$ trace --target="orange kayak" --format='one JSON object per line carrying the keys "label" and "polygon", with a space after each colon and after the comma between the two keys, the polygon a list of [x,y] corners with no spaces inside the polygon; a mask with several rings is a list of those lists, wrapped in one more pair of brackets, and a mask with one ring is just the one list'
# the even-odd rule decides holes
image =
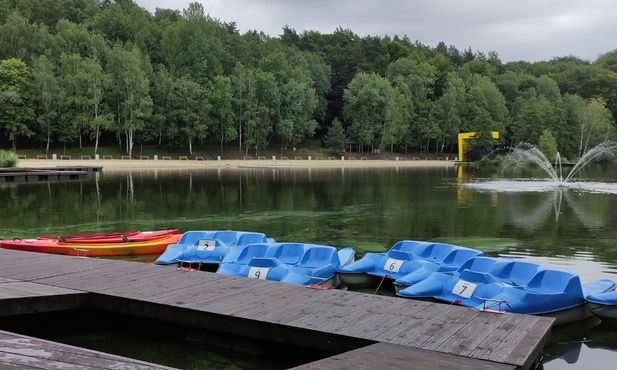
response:
{"label": "orange kayak", "polygon": [[61,242],[58,237],[44,237],[33,239],[27,239],[15,238],[11,240],[4,240],[0,241],[0,248],[34,252],[92,257],[107,256],[137,255],[144,254],[161,254],[169,244],[176,244],[182,235],[177,233],[164,233],[153,238],[132,241],[127,235],[128,242],[121,239],[120,237],[120,241],[103,241],[93,237],[94,241],[84,242],[69,241]]}

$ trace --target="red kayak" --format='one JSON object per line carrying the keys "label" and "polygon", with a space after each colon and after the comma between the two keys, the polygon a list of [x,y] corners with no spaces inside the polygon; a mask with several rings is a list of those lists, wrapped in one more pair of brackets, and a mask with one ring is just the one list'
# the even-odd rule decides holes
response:
{"label": "red kayak", "polygon": [[34,252],[71,255],[92,257],[149,254],[159,254],[165,251],[168,245],[177,243],[182,235],[178,233],[178,229],[141,232],[94,234],[79,234],[59,237],[51,236],[46,236],[30,239],[13,238],[12,240],[0,240],[0,248]]}
{"label": "red kayak", "polygon": [[36,239],[41,240],[56,239],[62,243],[111,243],[134,242],[138,242],[147,241],[164,237],[171,235],[178,234],[179,230],[177,229],[165,229],[167,230],[147,231],[136,231],[116,232],[104,233],[82,234],[51,236],[45,236],[37,237]]}

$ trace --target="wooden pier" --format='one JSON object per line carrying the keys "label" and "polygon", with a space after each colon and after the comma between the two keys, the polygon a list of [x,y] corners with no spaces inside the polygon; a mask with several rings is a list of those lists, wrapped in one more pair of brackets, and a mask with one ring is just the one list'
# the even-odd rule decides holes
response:
{"label": "wooden pier", "polygon": [[[63,310],[88,307],[156,319],[197,329],[214,331],[244,338],[290,344],[331,353],[332,357],[304,365],[299,369],[333,369],[356,368],[359,363],[368,368],[389,368],[432,367],[464,369],[531,369],[539,362],[553,322],[553,318],[514,314],[492,314],[464,307],[338,290],[319,290],[295,285],[194,271],[188,272],[171,267],[135,262],[63,256],[0,249],[0,315],[7,316],[51,310]],[[0,340],[0,355],[7,347]]]}
{"label": "wooden pier", "polygon": [[88,369],[95,370],[119,369],[134,370],[160,370],[172,368],[127,358],[71,346],[64,345],[49,341],[15,334],[0,330],[0,369],[67,369],[84,370]]}
{"label": "wooden pier", "polygon": [[24,168],[0,168],[0,182],[38,182],[55,181],[78,180],[82,180],[88,177],[90,173],[102,171],[102,166],[56,166],[58,167]]}

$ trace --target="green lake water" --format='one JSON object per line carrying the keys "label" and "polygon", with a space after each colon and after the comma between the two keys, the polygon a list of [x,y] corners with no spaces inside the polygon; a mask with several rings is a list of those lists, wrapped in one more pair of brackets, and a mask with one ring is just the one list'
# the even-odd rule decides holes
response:
{"label": "green lake water", "polygon": [[[615,167],[597,167],[584,170],[584,186],[558,187],[544,180],[541,173],[529,173],[525,179],[504,179],[498,169],[441,168],[325,169],[222,169],[179,171],[135,171],[94,173],[87,180],[23,184],[0,183],[0,200],[3,210],[0,216],[0,235],[4,238],[127,230],[148,230],[174,227],[182,230],[228,229],[263,232],[278,241],[293,241],[355,247],[358,259],[366,251],[381,252],[403,239],[436,240],[480,249],[488,255],[514,257],[568,270],[579,274],[583,282],[604,278],[617,280],[617,188]],[[598,369],[610,367],[617,359],[617,328],[594,320],[557,328],[545,350],[544,368],[549,369]],[[157,255],[125,258],[151,263]],[[218,364],[210,368],[243,367],[232,361],[226,365]]]}

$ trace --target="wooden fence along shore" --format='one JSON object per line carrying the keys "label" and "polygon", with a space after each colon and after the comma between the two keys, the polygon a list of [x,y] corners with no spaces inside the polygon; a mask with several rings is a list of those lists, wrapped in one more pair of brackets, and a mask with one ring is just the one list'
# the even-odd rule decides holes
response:
{"label": "wooden fence along shore", "polygon": [[[136,262],[52,255],[0,249],[0,316],[7,316],[82,308],[100,309],[155,319],[191,328],[197,332],[213,331],[233,336],[289,344],[332,353],[331,357],[300,366],[301,369],[333,369],[356,368],[361,365],[367,368],[406,368],[507,369],[530,369],[538,363],[553,322],[552,318],[514,314],[493,314],[463,307],[338,290],[320,290],[289,284],[228,276],[205,272],[185,272],[175,268]],[[75,355],[83,367],[98,369],[96,361],[123,361],[116,356],[104,354],[93,356],[93,352],[0,331],[0,369],[5,363],[14,368],[53,368],[45,357],[27,356],[12,344],[16,339],[28,344],[28,348],[37,348],[59,361],[71,361]],[[125,358],[126,369],[139,369],[143,364]],[[67,350],[72,356],[61,356]]]}

